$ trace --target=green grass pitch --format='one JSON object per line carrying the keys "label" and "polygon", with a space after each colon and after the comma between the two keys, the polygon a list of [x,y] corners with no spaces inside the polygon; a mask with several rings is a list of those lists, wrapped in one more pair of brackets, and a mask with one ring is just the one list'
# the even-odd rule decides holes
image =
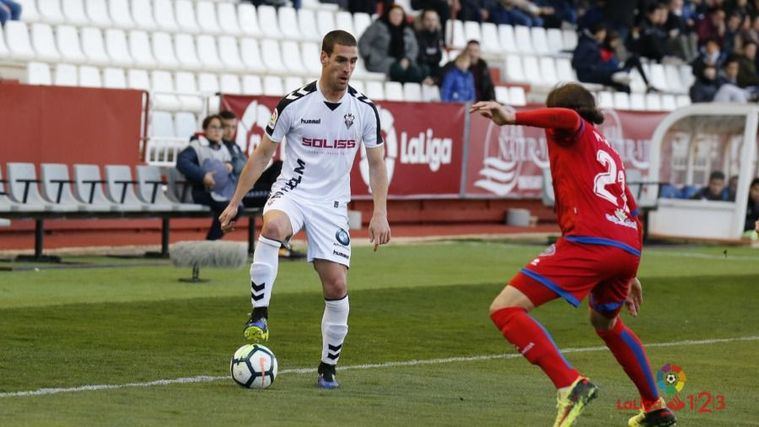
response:
{"label": "green grass pitch", "polygon": [[[120,266],[108,268],[0,272],[0,425],[347,425],[468,425],[547,426],[553,422],[555,399],[551,384],[537,368],[518,357],[488,320],[487,306],[513,273],[543,249],[540,245],[463,241],[385,247],[375,254],[368,248],[355,248],[349,280],[351,304],[350,330],[338,369],[342,389],[322,392],[313,386],[321,347],[320,326],[323,304],[316,276],[308,263],[282,261],[270,309],[271,348],[278,357],[281,373],[270,390],[244,390],[228,378],[229,357],[243,343],[241,329],[249,308],[248,270],[201,270],[210,283],[186,284],[175,280],[190,274],[162,262],[141,267],[138,261],[86,260]],[[625,319],[647,345],[654,371],[666,363],[677,363],[688,376],[680,398],[686,406],[677,412],[681,425],[712,426],[757,425],[759,355],[759,250],[737,248],[681,246],[647,248],[639,272],[645,291],[641,316]],[[588,324],[586,305],[575,310],[563,301],[555,301],[533,312],[567,353],[567,359],[601,387],[600,397],[591,404],[577,425],[622,427],[634,412],[617,407],[638,396],[634,388]],[[88,385],[111,385],[115,388],[29,396],[17,392],[62,388],[76,389]],[[195,383],[145,384],[155,381],[211,376]]]}

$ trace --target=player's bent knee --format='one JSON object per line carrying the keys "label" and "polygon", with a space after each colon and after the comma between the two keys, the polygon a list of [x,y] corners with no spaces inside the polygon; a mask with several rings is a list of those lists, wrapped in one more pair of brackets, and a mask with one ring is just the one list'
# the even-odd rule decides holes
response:
{"label": "player's bent knee", "polygon": [[263,224],[261,232],[261,235],[269,239],[278,241],[282,242],[286,240],[289,236],[289,224],[286,224],[281,218],[276,220],[268,221]]}
{"label": "player's bent knee", "polygon": [[534,307],[532,303],[527,296],[513,286],[507,285],[501,292],[492,302],[489,310],[491,315],[501,309],[514,307],[523,308],[529,311]]}

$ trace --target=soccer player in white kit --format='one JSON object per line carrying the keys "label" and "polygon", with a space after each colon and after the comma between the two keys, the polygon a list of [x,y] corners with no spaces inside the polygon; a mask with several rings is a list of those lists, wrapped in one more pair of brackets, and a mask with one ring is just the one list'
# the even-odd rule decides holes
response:
{"label": "soccer player in white kit", "polygon": [[357,41],[350,33],[336,29],[323,38],[321,56],[322,72],[319,80],[308,84],[282,98],[273,113],[264,136],[241,173],[236,191],[220,218],[223,230],[231,229],[240,201],[258,179],[270,161],[279,143],[286,139],[284,164],[264,209],[263,224],[250,271],[252,313],[244,328],[244,336],[250,342],[268,341],[268,307],[278,268],[278,252],[281,245],[302,229],[306,230],[308,241],[307,258],[313,265],[322,283],[325,308],[321,326],[323,345],[316,386],[329,389],[339,387],[335,370],[348,329],[349,301],[347,291],[347,275],[351,253],[351,247],[348,229],[347,205],[350,200],[350,170],[361,143],[366,149],[374,208],[369,227],[370,240],[375,249],[391,240],[386,208],[388,182],[384,159],[384,147],[380,132],[379,114],[373,102],[347,84],[358,60]]}

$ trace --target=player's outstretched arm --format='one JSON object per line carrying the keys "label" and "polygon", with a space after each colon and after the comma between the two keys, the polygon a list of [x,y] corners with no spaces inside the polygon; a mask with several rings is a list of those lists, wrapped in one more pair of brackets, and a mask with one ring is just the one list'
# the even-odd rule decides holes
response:
{"label": "player's outstretched arm", "polygon": [[373,214],[369,226],[370,243],[373,243],[375,252],[379,245],[383,245],[389,242],[391,237],[391,232],[387,217],[387,203],[388,183],[387,172],[384,157],[384,145],[366,149],[369,167],[370,183],[373,199]]}
{"label": "player's outstretched arm", "polygon": [[628,296],[625,302],[627,308],[629,313],[635,318],[638,314],[643,301],[643,296],[642,285],[638,278],[636,277],[630,280],[630,288]]}
{"label": "player's outstretched arm", "polygon": [[222,229],[225,232],[229,231],[234,225],[232,221],[236,217],[239,204],[247,193],[251,190],[269,163],[276,149],[276,144],[270,140],[268,136],[264,135],[262,140],[246,163],[240,175],[236,190],[228,205],[219,217]]}
{"label": "player's outstretched arm", "polygon": [[481,101],[472,105],[470,109],[470,113],[477,113],[491,120],[496,124],[500,126],[515,123],[515,111],[509,107],[506,107],[494,101]]}

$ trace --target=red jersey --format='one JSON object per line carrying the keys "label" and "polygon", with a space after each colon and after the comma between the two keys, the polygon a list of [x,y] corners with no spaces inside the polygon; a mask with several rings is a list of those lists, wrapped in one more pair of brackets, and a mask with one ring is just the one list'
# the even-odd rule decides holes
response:
{"label": "red jersey", "polygon": [[631,193],[626,185],[624,166],[620,156],[592,123],[585,120],[574,110],[563,108],[545,108],[516,114],[516,124],[546,128],[547,143],[555,198],[555,210],[562,233],[567,240],[583,243],[617,246],[633,253],[641,250],[641,225],[637,217],[637,208]]}

